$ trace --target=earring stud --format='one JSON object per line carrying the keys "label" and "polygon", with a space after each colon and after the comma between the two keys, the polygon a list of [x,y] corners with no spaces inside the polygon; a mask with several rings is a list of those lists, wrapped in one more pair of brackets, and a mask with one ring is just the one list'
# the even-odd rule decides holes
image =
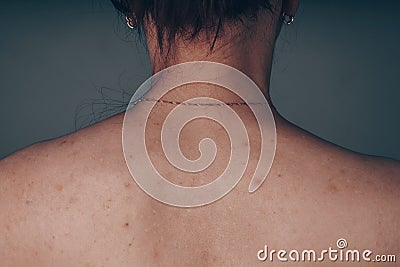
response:
{"label": "earring stud", "polygon": [[291,25],[294,21],[294,16],[292,15],[288,15],[284,12],[283,11],[282,17],[283,23],[286,25]]}
{"label": "earring stud", "polygon": [[125,16],[126,21],[127,25],[130,29],[135,29],[137,26],[136,19],[134,18],[132,19],[131,17]]}

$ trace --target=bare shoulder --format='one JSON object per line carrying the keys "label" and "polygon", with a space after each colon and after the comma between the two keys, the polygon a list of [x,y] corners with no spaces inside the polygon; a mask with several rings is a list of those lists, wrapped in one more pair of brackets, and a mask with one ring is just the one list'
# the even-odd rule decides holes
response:
{"label": "bare shoulder", "polygon": [[[348,200],[343,203],[343,208],[349,210],[348,218],[354,218],[351,222],[354,228],[352,232],[357,234],[366,242],[364,246],[372,247],[372,242],[375,242],[375,250],[386,254],[397,253],[400,249],[400,233],[396,230],[400,228],[400,166],[399,162],[391,159],[372,156],[361,155],[349,152],[349,162],[337,165],[339,170],[338,179],[341,184],[336,188],[342,188]],[[328,190],[335,191],[335,183],[332,183],[327,186]]]}
{"label": "bare shoulder", "polygon": [[124,162],[121,145],[121,128],[115,125],[122,125],[122,116],[119,115],[70,135],[33,145],[16,153],[0,161],[0,259],[6,266],[25,265],[35,266],[54,265],[54,259],[63,259],[64,263],[71,262],[76,257],[84,260],[90,254],[89,249],[99,237],[98,231],[105,231],[103,227],[112,227],[113,222],[122,224],[123,219],[117,214],[105,225],[96,225],[95,222],[104,219],[130,197],[132,186]]}
{"label": "bare shoulder", "polygon": [[[355,183],[359,188],[354,188],[352,191],[356,193],[363,193],[367,203],[369,202],[377,204],[375,206],[371,206],[371,208],[376,208],[382,219],[391,230],[400,227],[400,162],[392,159],[374,156],[356,155],[352,165],[349,165],[350,174],[354,177]],[[400,235],[396,234],[398,243],[400,244]]]}
{"label": "bare shoulder", "polygon": [[[121,150],[121,141],[120,136],[122,124],[122,117],[118,115],[99,123],[91,126],[74,133],[51,140],[37,143],[26,148],[16,152],[0,161],[1,177],[0,182],[8,186],[1,189],[8,188],[15,190],[24,185],[28,185],[30,180],[47,181],[53,180],[54,184],[59,176],[63,177],[76,171],[92,170],[101,164],[98,163],[107,159],[107,153],[112,153]],[[121,124],[121,127],[114,126]]]}
{"label": "bare shoulder", "polygon": [[[331,181],[335,180],[344,186],[338,186],[349,191],[349,193],[356,195],[363,194],[365,198],[373,199],[379,204],[394,210],[400,211],[400,162],[393,159],[382,157],[366,155],[348,150],[329,143],[323,142],[319,140],[314,141],[318,148],[315,149],[317,154],[314,153],[314,163],[321,167],[321,173],[325,173]],[[393,215],[398,216],[398,213]]]}
{"label": "bare shoulder", "polygon": [[[365,155],[341,149],[338,149],[341,151],[333,154],[337,157],[336,162],[336,167],[342,175],[348,179],[351,177],[362,188],[366,190],[370,193],[369,197],[376,197],[378,201],[380,197],[387,200],[386,205],[398,208],[400,203],[400,162],[393,159],[382,157]],[[344,156],[341,158],[341,153]]]}
{"label": "bare shoulder", "polygon": [[316,165],[315,169],[318,170],[319,177],[323,182],[323,191],[326,196],[338,196],[337,202],[341,204],[341,208],[349,211],[348,218],[354,217],[354,222],[361,226],[369,225],[379,233],[387,238],[387,242],[391,241],[396,248],[400,243],[400,236],[397,230],[400,226],[400,162],[392,159],[361,154],[327,143],[315,140],[316,146],[312,162]]}
{"label": "bare shoulder", "polygon": [[[344,237],[354,246],[373,248],[376,252],[387,253],[397,253],[400,248],[400,235],[398,230],[400,226],[400,162],[390,159],[359,154],[333,145],[297,128],[292,128],[285,133],[281,133],[277,148],[276,163],[281,162],[281,167],[276,167],[278,179],[269,179],[270,186],[278,187],[284,181],[284,188],[280,194],[286,194],[291,203],[301,202],[297,210],[291,210],[290,215],[300,209],[302,215],[295,219],[300,221],[295,225],[304,227],[304,232],[312,230],[319,237],[314,240],[322,240],[326,243]],[[283,207],[287,209],[291,205],[287,204]],[[279,184],[271,183],[276,180]]]}

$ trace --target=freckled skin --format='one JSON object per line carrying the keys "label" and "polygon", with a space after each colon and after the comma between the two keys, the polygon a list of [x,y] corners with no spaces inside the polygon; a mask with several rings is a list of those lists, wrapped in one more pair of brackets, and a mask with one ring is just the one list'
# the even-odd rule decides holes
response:
{"label": "freckled skin", "polygon": [[[319,250],[335,247],[337,239],[346,238],[350,248],[366,248],[381,253],[399,254],[400,205],[400,165],[393,161],[359,155],[337,148],[318,139],[281,121],[277,123],[278,143],[275,161],[267,180],[255,193],[249,194],[247,190],[251,177],[251,170],[247,173],[237,187],[227,196],[211,205],[190,209],[175,208],[160,203],[147,196],[131,178],[124,161],[121,144],[122,115],[119,115],[74,134],[30,147],[0,161],[0,261],[3,266],[120,266],[251,266],[257,265],[284,266],[278,262],[258,263],[256,253],[266,245],[273,249],[296,249],[305,248]],[[364,263],[350,263],[345,266],[369,266]],[[310,266],[310,263],[294,263],[298,266]],[[255,153],[251,159],[251,166],[255,166]],[[331,266],[331,262],[325,261],[320,266]],[[396,266],[387,262],[384,266]]]}
{"label": "freckled skin", "polygon": [[57,184],[56,183],[55,188],[57,191],[62,191],[63,190],[63,186],[59,184]]}

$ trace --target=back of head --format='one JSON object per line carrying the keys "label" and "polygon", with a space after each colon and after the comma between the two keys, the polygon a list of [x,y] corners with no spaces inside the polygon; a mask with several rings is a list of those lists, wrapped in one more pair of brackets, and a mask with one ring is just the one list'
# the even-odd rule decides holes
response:
{"label": "back of head", "polygon": [[174,43],[175,37],[182,37],[192,39],[196,37],[200,32],[204,31],[215,40],[225,24],[235,23],[250,19],[257,20],[257,15],[261,9],[272,10],[273,6],[269,0],[192,0],[188,1],[182,0],[111,0],[116,8],[127,17],[133,19],[137,25],[139,30],[149,22],[155,25],[156,32],[159,47],[162,51],[166,44],[169,46]]}

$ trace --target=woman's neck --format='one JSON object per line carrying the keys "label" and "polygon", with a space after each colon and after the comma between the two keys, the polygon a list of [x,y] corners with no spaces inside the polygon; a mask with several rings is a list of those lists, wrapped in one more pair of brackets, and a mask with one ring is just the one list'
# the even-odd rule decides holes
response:
{"label": "woman's neck", "polygon": [[[234,25],[226,26],[223,30],[223,38],[219,37],[214,42],[214,38],[205,37],[205,33],[198,36],[193,40],[187,41],[182,38],[178,39],[169,47],[160,52],[154,28],[148,25],[145,29],[150,59],[153,71],[155,73],[163,69],[176,64],[193,61],[211,61],[225,64],[235,68],[246,74],[256,83],[267,99],[270,103],[269,90],[268,92],[270,78],[273,50],[276,37],[279,30],[276,25],[281,25],[273,20],[276,16],[272,16],[268,13],[260,16],[257,21],[246,22],[242,24],[238,23]],[[210,97],[212,97],[212,91],[210,90]],[[270,25],[269,29],[264,25]],[[214,92],[218,95],[222,92]]]}

